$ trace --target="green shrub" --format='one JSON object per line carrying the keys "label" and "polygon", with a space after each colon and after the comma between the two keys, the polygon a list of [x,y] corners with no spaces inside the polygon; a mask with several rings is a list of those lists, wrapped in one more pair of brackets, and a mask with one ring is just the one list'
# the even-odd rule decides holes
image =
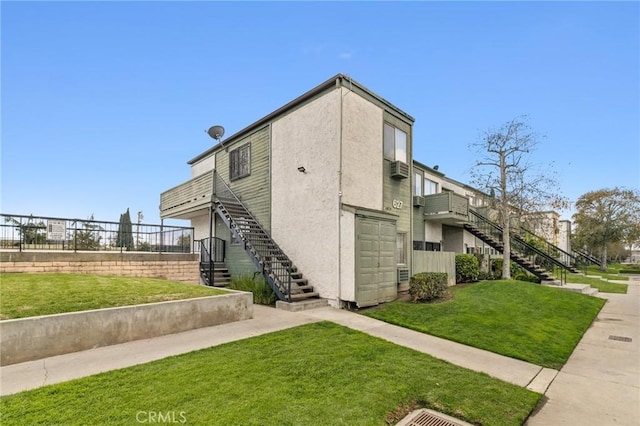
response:
{"label": "green shrub", "polygon": [[[492,274],[496,277],[501,277],[502,275],[503,258],[495,258],[491,260],[491,268]],[[526,275],[527,273],[525,269],[521,267],[517,264],[511,261],[510,269],[512,277],[519,275]]]}
{"label": "green shrub", "polygon": [[495,275],[493,273],[484,271],[480,271],[478,276],[478,280],[481,281],[489,280],[493,280],[497,279]]}
{"label": "green shrub", "polygon": [[479,262],[477,258],[472,254],[459,254],[455,256],[456,276],[456,283],[472,282],[477,281],[479,276]]}
{"label": "green shrub", "polygon": [[626,265],[622,265],[618,272],[618,273],[625,274],[640,274],[640,265],[638,264],[624,264]]}
{"label": "green shrub", "polygon": [[237,277],[232,277],[229,288],[236,290],[245,291],[253,293],[253,302],[257,304],[267,305],[271,305],[275,304],[277,298],[274,292],[262,276],[241,275]]}
{"label": "green shrub", "polygon": [[535,283],[539,283],[542,281],[537,276],[525,273],[519,273],[515,275],[514,274],[513,279],[520,281],[530,282]]}
{"label": "green shrub", "polygon": [[409,292],[414,302],[419,301],[427,301],[435,299],[442,296],[448,287],[447,283],[448,279],[447,273],[424,272],[426,273],[419,273],[411,277],[410,282]]}

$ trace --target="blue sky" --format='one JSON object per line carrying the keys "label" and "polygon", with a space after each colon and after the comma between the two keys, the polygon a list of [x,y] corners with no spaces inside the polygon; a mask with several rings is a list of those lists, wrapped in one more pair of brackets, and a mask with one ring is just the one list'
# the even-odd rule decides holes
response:
{"label": "blue sky", "polygon": [[191,178],[186,162],[211,146],[213,141],[203,132],[214,123],[223,125],[230,136],[339,72],[347,74],[414,117],[414,158],[466,183],[476,154],[469,146],[484,131],[526,113],[535,132],[544,135],[533,158],[543,169],[553,162],[561,183],[561,192],[574,202],[584,192],[615,186],[640,188],[640,13],[639,2],[233,2],[1,2],[1,80],[1,213],[80,218],[117,221],[124,210],[143,211],[146,223],[159,223],[159,193]]}

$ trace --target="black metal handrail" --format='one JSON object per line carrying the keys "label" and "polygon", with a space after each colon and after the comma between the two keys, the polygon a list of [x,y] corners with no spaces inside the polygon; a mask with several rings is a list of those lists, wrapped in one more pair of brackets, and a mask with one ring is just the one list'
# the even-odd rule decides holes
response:
{"label": "black metal handrail", "polygon": [[239,217],[237,213],[233,213],[233,223],[229,223],[229,227],[243,243],[245,250],[254,258],[254,262],[280,299],[291,301],[291,291],[292,279],[291,275],[293,263],[239,198],[235,194],[224,180],[218,173],[214,172],[215,198],[225,210],[233,205],[238,206],[242,211]]}
{"label": "black metal handrail", "polygon": [[[213,237],[211,238],[206,238],[195,241],[200,248],[200,255],[201,273],[208,286],[214,286],[215,278],[215,264],[224,262],[226,257],[226,243],[224,240],[217,237]],[[207,269],[203,270],[201,266],[205,264],[207,265]]]}
{"label": "black metal handrail", "polygon": [[[543,251],[548,255],[557,259],[566,265],[574,266],[577,267],[586,266],[585,263],[580,261],[578,257],[570,253],[551,243],[544,238],[523,227],[519,228],[524,231],[525,235],[529,235],[534,238],[536,241],[544,246]],[[532,245],[522,235],[516,234],[516,237],[521,239],[527,243]]]}
{"label": "black metal handrail", "polygon": [[[101,221],[90,219],[82,219],[27,215],[21,215],[0,213],[0,249],[24,251],[30,250],[73,251],[106,251],[167,252],[194,253],[193,227],[184,227],[160,224],[132,223],[130,230],[120,230],[120,222]],[[121,232],[125,232],[130,236],[129,243],[123,243],[128,239],[118,238]]]}
{"label": "black metal handrail", "polygon": [[587,252],[582,250],[578,250],[574,249],[573,251],[579,256],[584,259],[590,264],[600,265],[600,261],[598,258],[591,254]]}
{"label": "black metal handrail", "polygon": [[[518,236],[512,236],[510,239],[512,252],[526,259],[531,263],[539,266],[554,274],[558,270],[560,271],[562,284],[566,281],[566,271],[569,267],[536,247],[528,243]],[[470,218],[472,223],[478,227],[482,232],[500,242],[502,241],[503,231],[501,227],[475,211],[470,209]]]}

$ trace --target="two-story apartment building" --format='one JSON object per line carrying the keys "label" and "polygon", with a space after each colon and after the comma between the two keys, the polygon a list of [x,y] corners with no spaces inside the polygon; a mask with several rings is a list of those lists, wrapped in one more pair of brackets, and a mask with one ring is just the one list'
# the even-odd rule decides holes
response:
{"label": "two-story apartment building", "polygon": [[[278,285],[297,284],[298,296],[319,295],[335,306],[343,306],[346,301],[362,307],[396,299],[399,283],[406,282],[413,272],[412,257],[413,250],[464,252],[479,245],[477,239],[463,229],[470,206],[481,206],[484,195],[471,187],[448,178],[436,169],[413,160],[413,117],[346,75],[338,74],[273,112],[222,141],[189,161],[192,179],[161,194],[161,218],[189,219],[195,230],[195,239],[207,239],[210,233],[225,244],[224,260],[232,275],[261,272]],[[296,273],[282,279],[277,270]]]}

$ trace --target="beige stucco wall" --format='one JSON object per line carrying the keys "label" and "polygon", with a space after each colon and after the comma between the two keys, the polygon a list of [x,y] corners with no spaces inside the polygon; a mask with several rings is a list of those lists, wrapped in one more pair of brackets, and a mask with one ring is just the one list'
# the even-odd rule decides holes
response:
{"label": "beige stucco wall", "polygon": [[214,168],[215,160],[215,153],[209,156],[202,159],[195,163],[191,167],[191,171],[192,179],[203,174],[206,172],[210,172]]}
{"label": "beige stucco wall", "polygon": [[[272,236],[321,296],[333,301],[337,298],[338,241],[339,187],[339,144],[340,124],[339,115],[340,91],[334,90],[293,111],[272,124],[272,198],[271,202],[272,216]],[[305,174],[298,171],[300,166],[305,167]]]}
{"label": "beige stucco wall", "polygon": [[340,297],[342,300],[355,301],[355,214],[344,210],[341,212],[340,229],[340,290]]}
{"label": "beige stucco wall", "polygon": [[571,221],[566,220],[562,220],[558,222],[559,227],[558,242],[558,247],[567,252],[571,254],[570,234],[571,236]]}
{"label": "beige stucco wall", "polygon": [[[209,214],[208,210],[203,210],[200,215],[195,217],[191,218],[191,225],[194,229],[194,240],[200,240],[209,237]],[[215,237],[215,226],[213,230],[213,234]]]}
{"label": "beige stucco wall", "polygon": [[439,242],[443,239],[442,234],[442,224],[438,222],[428,221],[425,224],[425,241],[434,242]]}
{"label": "beige stucco wall", "polygon": [[350,91],[346,88],[341,88],[343,117],[342,126],[342,202],[350,205],[379,210],[383,209],[383,177],[382,173],[383,125],[383,110],[377,106]]}

